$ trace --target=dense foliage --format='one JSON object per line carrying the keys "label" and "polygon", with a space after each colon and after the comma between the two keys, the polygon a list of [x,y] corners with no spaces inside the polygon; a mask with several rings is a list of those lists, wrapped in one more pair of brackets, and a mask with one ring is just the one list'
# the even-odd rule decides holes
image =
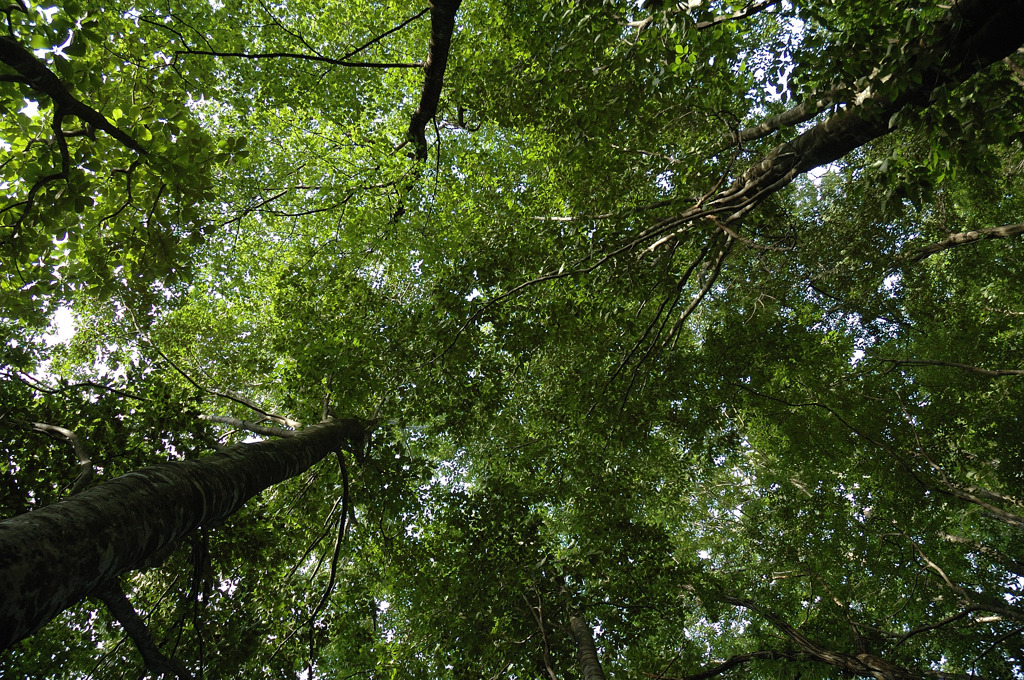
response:
{"label": "dense foliage", "polygon": [[[146,464],[195,457],[254,436],[253,427],[296,429],[334,415],[374,422],[373,440],[265,492],[222,525],[200,528],[157,566],[123,575],[120,585],[181,677],[593,678],[576,622],[585,621],[610,678],[1008,678],[1024,676],[1024,273],[1024,3],[1006,0],[934,2],[438,0],[431,7],[355,0],[79,0],[56,4],[12,0],[0,44],[0,387],[0,513],[14,517]],[[120,616],[88,598],[0,656],[3,677],[138,678],[145,665]]]}

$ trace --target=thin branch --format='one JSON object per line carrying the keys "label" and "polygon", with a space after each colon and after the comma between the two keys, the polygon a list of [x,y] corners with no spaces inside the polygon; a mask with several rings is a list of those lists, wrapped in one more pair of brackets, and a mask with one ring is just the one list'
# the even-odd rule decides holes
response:
{"label": "thin branch", "polygon": [[58,388],[50,387],[32,375],[20,372],[6,373],[6,377],[15,379],[27,385],[34,390],[50,394],[56,394],[66,392],[74,389],[87,388],[100,389],[127,398],[139,401],[151,401],[147,398],[141,397],[129,392],[91,381],[87,381],[65,385]]}
{"label": "thin branch", "polygon": [[260,7],[270,18],[273,24],[282,30],[286,34],[302,43],[308,49],[316,54],[320,54],[301,34],[294,31],[285,26],[283,22],[273,13],[263,0],[257,0]]}
{"label": "thin branch", "polygon": [[748,663],[749,661],[765,659],[770,660],[798,660],[804,657],[801,654],[771,650],[761,650],[753,652],[735,655],[715,666],[706,669],[694,674],[678,677],[672,677],[644,672],[643,675],[656,680],[660,679],[667,680],[707,680],[720,675],[735,667]]}
{"label": "thin branch", "polygon": [[[273,414],[259,407],[254,402],[231,391],[221,392],[206,387],[194,379],[171,359],[146,335],[142,331],[133,318],[133,324],[139,332],[159,356],[165,360],[175,371],[196,388],[211,395],[224,398],[249,408],[261,414],[267,419],[295,429],[301,429],[302,424],[291,419]],[[275,433],[281,430],[267,428]],[[280,435],[276,434],[270,436],[294,436],[292,435]],[[245,427],[251,431],[258,432]]]}
{"label": "thin branch", "polygon": [[551,664],[550,647],[543,621],[543,614],[539,591],[538,593],[538,606],[534,607],[529,601],[524,593],[522,597],[535,621],[541,636],[543,646],[542,655],[545,670],[551,680],[558,680]]}
{"label": "thin branch", "polygon": [[973,612],[983,608],[976,605],[969,605],[959,612],[934,623],[919,627],[909,631],[903,635],[892,644],[892,649],[900,645],[912,636],[940,628],[963,618]]}
{"label": "thin branch", "polygon": [[987,369],[957,362],[937,360],[913,359],[895,359],[881,358],[878,360],[897,365],[928,365],[950,367],[965,370],[980,375],[988,377],[995,377],[1013,375],[1024,375],[1024,370],[1014,369],[1001,369],[995,370]]}
{"label": "thin branch", "polygon": [[252,410],[263,415],[266,419],[270,420],[290,429],[300,429],[304,427],[302,423],[284,416],[281,416],[267,412],[249,399],[238,393],[230,390],[218,391],[206,390],[211,394],[229,399],[239,404],[246,406]]}
{"label": "thin branch", "polygon": [[694,28],[699,31],[727,22],[745,19],[755,15],[779,3],[781,0],[764,0],[763,2],[749,5],[742,11],[728,15],[716,16],[714,19],[695,23]]}
{"label": "thin branch", "polygon": [[312,677],[312,660],[315,655],[315,640],[314,635],[316,618],[325,607],[333,591],[337,578],[337,567],[342,545],[346,537],[348,522],[348,509],[350,504],[348,471],[343,451],[339,450],[337,456],[343,483],[341,516],[339,522],[339,527],[330,568],[329,581],[318,603],[310,614],[308,623],[310,631],[310,662],[309,667],[310,677]]}
{"label": "thin branch", "polygon": [[344,500],[344,495],[342,498],[338,498],[332,506],[325,518],[322,532],[309,544],[304,552],[300,557],[293,565],[286,576],[286,580],[291,578],[298,569],[305,565],[305,560],[313,550],[317,548],[331,529],[333,525],[331,521],[335,511],[340,503]]}
{"label": "thin branch", "polygon": [[666,342],[671,341],[673,349],[676,345],[682,326],[711,289],[719,276],[723,264],[730,251],[733,241],[732,236],[727,235],[726,240],[719,252],[710,275],[698,293],[683,312],[670,330]]}
{"label": "thin branch", "polygon": [[400,30],[426,14],[431,9],[427,7],[415,15],[404,21],[397,26],[381,34],[349,52],[340,58],[343,60],[347,60],[375,44],[390,35]]}
{"label": "thin branch", "polygon": [[230,52],[211,50],[184,49],[174,51],[175,57],[183,55],[208,56],[218,58],[236,58],[252,60],[273,59],[294,59],[329,64],[334,66],[372,68],[420,68],[425,66],[421,63],[391,62],[355,62],[322,56],[299,53],[283,52],[260,53]]}
{"label": "thin branch", "polygon": [[958,585],[953,583],[944,570],[931,560],[916,541],[905,533],[901,534],[909,541],[927,567],[936,573],[946,585],[951,590],[959,595],[964,603],[969,606],[972,603],[969,595],[965,589]]}
{"label": "thin branch", "polygon": [[1012,637],[1019,634],[1024,633],[1024,627],[1019,627],[1010,631],[994,640],[987,646],[985,650],[974,659],[972,666],[975,665],[994,648],[999,644]]}
{"label": "thin branch", "polygon": [[755,250],[777,252],[785,252],[794,250],[793,246],[773,246],[764,244],[760,244],[746,237],[740,235],[724,222],[715,216],[709,218],[721,231],[725,233],[733,239]]}
{"label": "thin branch", "polygon": [[595,220],[605,220],[625,217],[633,213],[644,211],[667,206],[678,202],[684,199],[678,198],[665,199],[640,206],[634,207],[619,211],[592,215],[568,216],[533,216],[532,219],[539,221],[566,222],[571,222]]}

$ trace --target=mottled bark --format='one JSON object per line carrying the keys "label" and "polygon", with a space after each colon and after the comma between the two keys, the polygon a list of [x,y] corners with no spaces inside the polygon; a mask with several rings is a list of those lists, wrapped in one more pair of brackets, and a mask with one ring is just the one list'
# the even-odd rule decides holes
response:
{"label": "mottled bark", "polygon": [[951,234],[941,241],[918,248],[908,255],[908,259],[914,262],[920,261],[934,254],[952,248],[988,239],[1006,238],[1024,234],[1024,223],[1009,225],[999,227],[987,228]]}
{"label": "mottled bark", "polygon": [[291,438],[235,446],[199,460],[164,463],[127,474],[94,487],[51,506],[0,521],[0,650],[31,634],[55,616],[123,572],[143,566],[149,558],[198,527],[225,519],[260,491],[303,472],[331,452],[358,445],[365,433],[362,423],[353,419],[312,426]]}
{"label": "mottled bark", "polygon": [[571,632],[577,646],[577,656],[581,669],[583,680],[606,680],[598,658],[591,627],[579,616],[571,614],[569,618]]}
{"label": "mottled bark", "polygon": [[[705,206],[728,222],[735,221],[746,215],[766,198],[792,182],[794,178],[810,170],[835,161],[863,145],[888,133],[892,116],[908,106],[923,108],[929,104],[932,93],[941,86],[960,83],[984,68],[1014,53],[1024,42],[1024,0],[964,0],[953,4],[945,18],[935,24],[929,33],[905,45],[902,51],[907,55],[906,68],[899,76],[899,82],[876,83],[880,90],[877,94],[870,89],[862,93],[857,102],[835,113],[794,138],[775,147]],[[799,105],[792,115],[798,120],[802,117],[802,107],[812,108],[807,103]]]}

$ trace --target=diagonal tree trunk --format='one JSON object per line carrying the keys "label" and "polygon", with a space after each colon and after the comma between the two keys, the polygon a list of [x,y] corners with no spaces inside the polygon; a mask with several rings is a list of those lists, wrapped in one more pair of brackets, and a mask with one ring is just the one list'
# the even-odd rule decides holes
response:
{"label": "diagonal tree trunk", "polygon": [[758,163],[753,164],[728,188],[708,204],[728,222],[741,218],[771,194],[784,187],[799,175],[837,160],[854,150],[892,131],[890,118],[906,107],[926,108],[929,104],[932,93],[941,86],[963,82],[979,71],[1015,52],[1024,42],[1024,3],[1019,0],[963,0],[954,4],[944,18],[934,24],[931,31],[903,47],[906,57],[906,68],[898,83],[875,82],[859,94],[852,104],[788,141],[776,146]]}
{"label": "diagonal tree trunk", "polygon": [[[823,120],[769,150],[728,185],[691,207],[652,226],[620,250],[630,249],[646,241],[660,245],[685,232],[688,225],[710,218],[723,231],[736,224],[767,199],[810,170],[837,161],[856,149],[893,131],[892,118],[905,108],[922,109],[930,105],[933,94],[943,85],[958,85],[985,68],[1015,52],[1024,42],[1024,0],[962,0],[953,4],[944,17],[933,24],[931,30],[902,46],[906,67],[901,73],[891,78],[872,77],[867,88]],[[773,120],[791,123],[809,119],[821,104],[815,96],[814,101],[802,103]],[[758,128],[739,132],[739,139],[759,136]],[[774,122],[765,123],[765,130],[777,129]]]}
{"label": "diagonal tree trunk", "polygon": [[53,505],[0,521],[0,650],[37,631],[46,622],[121,573],[144,566],[148,559],[200,526],[227,518],[258,492],[305,471],[333,451],[359,445],[365,438],[366,426],[358,420],[340,420],[309,427],[291,438],[233,446],[225,451],[198,460],[164,463],[123,475]]}

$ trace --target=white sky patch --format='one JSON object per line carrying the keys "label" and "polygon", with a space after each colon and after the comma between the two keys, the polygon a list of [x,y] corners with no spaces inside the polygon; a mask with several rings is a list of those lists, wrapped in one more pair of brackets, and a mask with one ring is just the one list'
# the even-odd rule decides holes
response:
{"label": "white sky patch", "polygon": [[18,111],[31,118],[36,118],[39,114],[39,107],[37,102],[25,99],[25,106]]}
{"label": "white sky patch", "polygon": [[48,346],[52,346],[66,342],[74,335],[76,329],[73,315],[70,308],[61,306],[56,312],[52,318],[50,327],[53,331],[42,336]]}
{"label": "white sky patch", "polygon": [[825,176],[838,170],[838,165],[834,163],[830,163],[816,168],[815,168],[807,172],[807,175],[815,186],[820,186],[822,180]]}

